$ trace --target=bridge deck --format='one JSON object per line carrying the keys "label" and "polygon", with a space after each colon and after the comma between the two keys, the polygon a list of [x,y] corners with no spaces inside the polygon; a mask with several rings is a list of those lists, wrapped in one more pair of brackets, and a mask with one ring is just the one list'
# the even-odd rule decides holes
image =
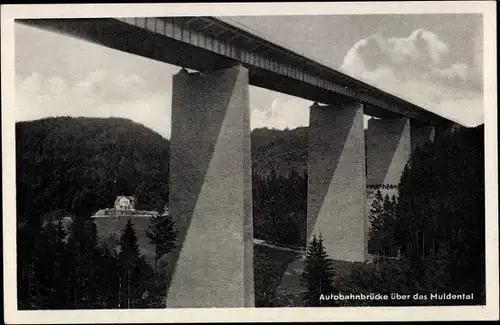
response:
{"label": "bridge deck", "polygon": [[364,104],[366,114],[384,118],[395,118],[405,116],[432,125],[441,125],[451,122],[444,118],[422,108],[351,77],[315,61],[213,17],[147,17],[143,18],[92,18],[70,19],[34,19],[18,20],[18,22],[78,37],[104,46],[202,72],[231,66],[239,62],[250,70],[250,84],[260,87],[327,104],[337,100],[338,96],[352,99]]}

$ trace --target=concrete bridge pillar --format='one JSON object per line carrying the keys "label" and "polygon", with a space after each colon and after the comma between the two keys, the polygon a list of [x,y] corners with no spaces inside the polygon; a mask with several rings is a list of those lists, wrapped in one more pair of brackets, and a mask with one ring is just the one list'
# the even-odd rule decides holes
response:
{"label": "concrete bridge pillar", "polygon": [[366,131],[367,178],[367,185],[398,185],[404,168],[410,157],[412,147],[410,121],[408,118],[392,119],[372,119],[368,120],[368,127]]}
{"label": "concrete bridge pillar", "polygon": [[367,254],[367,245],[368,227],[365,215],[366,186],[365,169],[365,141],[363,123],[363,105],[357,102],[339,99],[334,105],[321,106],[316,104],[311,107],[308,144],[308,191],[307,232],[309,241],[313,234],[322,234],[327,252],[332,259],[351,261],[365,261]]}
{"label": "concrete bridge pillar", "polygon": [[171,255],[167,275],[169,283],[167,290],[167,307],[254,307],[252,209],[250,128],[249,109],[249,74],[246,68],[237,66],[204,75],[183,70],[173,77],[169,207],[178,231],[177,247]]}
{"label": "concrete bridge pillar", "polygon": [[404,168],[410,157],[417,147],[423,145],[426,141],[434,139],[434,128],[405,118],[398,119],[369,119],[366,133],[367,177],[367,185],[398,185]]}

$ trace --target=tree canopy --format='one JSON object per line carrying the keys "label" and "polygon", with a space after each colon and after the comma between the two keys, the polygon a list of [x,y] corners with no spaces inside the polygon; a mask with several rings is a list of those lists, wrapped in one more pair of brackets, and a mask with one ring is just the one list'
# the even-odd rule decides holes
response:
{"label": "tree canopy", "polygon": [[308,246],[305,262],[304,270],[302,274],[302,282],[306,289],[306,292],[303,299],[306,306],[316,307],[321,306],[334,306],[333,301],[320,299],[322,294],[328,296],[335,293],[333,286],[333,278],[335,275],[335,271],[333,267],[332,262],[329,258],[323,243],[323,238],[321,234],[318,236],[314,235]]}
{"label": "tree canopy", "polygon": [[150,224],[146,230],[146,235],[151,243],[155,245],[155,260],[157,261],[164,255],[170,252],[175,246],[176,234],[177,234],[174,223],[169,214],[165,213],[163,214],[153,215],[150,220]]}
{"label": "tree canopy", "polygon": [[[89,216],[99,209],[112,206],[116,195],[135,195],[138,202],[138,209],[161,211],[167,202],[169,171],[169,141],[143,126],[124,119],[72,118],[60,117],[16,124],[17,192],[18,229],[17,238],[18,291],[20,308],[116,308],[162,306],[163,283],[139,253],[135,227],[129,222],[121,235],[119,253],[97,243],[96,228]],[[477,298],[473,303],[484,301],[485,273],[484,139],[484,129],[480,127],[472,130],[459,130],[435,142],[429,142],[416,150],[404,170],[396,198],[377,193],[370,214],[370,252],[393,257],[401,255],[401,259],[377,264],[356,265],[349,274],[337,275],[324,249],[321,238],[314,237],[308,248],[302,284],[309,290],[304,303],[312,306],[320,302],[316,297],[321,292],[339,290],[350,292],[398,291],[402,293],[439,291],[448,292],[474,292]],[[307,215],[307,128],[284,131],[261,129],[252,131],[254,237],[289,246],[304,245]],[[175,223],[166,216],[157,216],[152,219],[148,234],[149,240],[156,245],[156,260],[171,249],[175,239]],[[66,230],[60,221],[66,218],[73,220]]]}

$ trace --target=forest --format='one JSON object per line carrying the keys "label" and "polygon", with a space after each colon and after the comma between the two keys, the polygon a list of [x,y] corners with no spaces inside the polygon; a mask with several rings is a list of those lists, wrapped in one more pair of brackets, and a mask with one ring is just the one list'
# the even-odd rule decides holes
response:
{"label": "forest", "polygon": [[[160,289],[166,279],[137,252],[137,234],[132,224],[125,229],[119,245],[120,251],[127,250],[133,253],[121,254],[98,242],[95,225],[89,217],[99,209],[112,206],[117,195],[134,195],[137,199],[137,209],[162,211],[168,199],[169,159],[169,141],[147,128],[130,120],[118,118],[80,118],[58,117],[16,123],[17,195],[17,240],[19,305],[21,309],[52,308],[120,308],[163,307],[165,292]],[[305,244],[304,235],[297,233],[306,217],[306,176],[297,172],[296,167],[303,173],[307,148],[306,129],[282,132],[268,129],[259,129],[252,132],[253,182],[255,237],[290,245]],[[147,296],[131,297],[132,302],[127,303],[123,289],[128,282],[135,285],[134,292],[140,291]],[[161,251],[162,240],[151,240],[160,249],[156,261],[168,250],[168,246]],[[297,153],[277,155],[277,151],[293,150]],[[65,218],[73,219],[69,226],[62,226]],[[155,227],[151,231],[161,232],[161,228]],[[68,296],[68,290],[73,291],[72,296]]]}
{"label": "forest", "polygon": [[[472,129],[462,129],[433,142],[428,142],[413,153],[403,172],[398,188],[397,198],[385,196],[378,192],[369,215],[371,222],[369,241],[370,250],[382,257],[374,263],[354,265],[349,272],[338,273],[324,248],[321,238],[314,238],[309,246],[302,279],[307,293],[302,297],[276,296],[277,306],[289,305],[289,301],[298,301],[300,306],[386,306],[409,305],[485,305],[485,220],[484,127]],[[318,299],[321,287],[328,287],[331,293],[355,294],[376,292],[383,293],[397,292],[401,294],[417,295],[418,299],[379,301],[346,300],[340,301],[322,301]],[[431,300],[431,293],[471,294],[472,299],[456,300]],[[395,259],[385,259],[384,256],[399,257]]]}
{"label": "forest", "polygon": [[[130,223],[122,230],[118,252],[98,243],[95,226],[89,217],[99,209],[112,206],[116,195],[135,195],[138,209],[162,211],[168,199],[169,141],[145,127],[126,119],[112,118],[108,119],[59,117],[16,123],[17,194],[18,230],[17,234],[19,309],[113,308],[164,308],[164,276],[144,260],[137,248],[136,230]],[[353,267],[350,272],[337,272],[318,238],[309,244],[303,279],[308,293],[303,297],[288,297],[279,292],[268,293],[275,306],[288,305],[290,300],[300,301],[299,305],[308,306],[316,304],[317,285],[331,288],[332,292],[371,292],[375,291],[424,292],[474,292],[476,299],[471,304],[484,303],[484,171],[483,128],[458,131],[439,141],[428,143],[414,152],[404,171],[396,196],[390,197],[377,193],[369,215],[371,223],[369,249],[374,255],[397,258]],[[252,148],[254,237],[288,246],[304,246],[307,198],[307,128],[284,131],[261,129],[252,131]],[[151,242],[157,246],[157,261],[168,250],[173,237],[172,220],[158,220],[151,223]],[[73,221],[66,230],[60,221],[65,217],[71,217]]]}

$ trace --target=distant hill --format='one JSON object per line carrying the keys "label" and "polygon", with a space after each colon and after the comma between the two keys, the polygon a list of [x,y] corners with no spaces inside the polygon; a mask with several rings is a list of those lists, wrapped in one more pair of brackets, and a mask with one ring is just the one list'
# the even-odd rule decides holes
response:
{"label": "distant hill", "polygon": [[33,215],[39,216],[59,210],[64,210],[75,215],[89,216],[100,208],[113,206],[116,195],[136,195],[138,202],[137,209],[162,209],[168,196],[169,154],[169,141],[151,130],[130,120],[118,118],[82,118],[59,117],[16,123],[17,195],[17,210],[21,222]]}
{"label": "distant hill", "polygon": [[[169,161],[169,141],[158,134],[142,125],[127,119],[117,118],[85,118],[56,117],[16,123],[17,195],[17,205],[19,221],[24,221],[32,215],[42,216],[48,213],[61,216],[61,210],[76,215],[89,216],[100,209],[113,206],[116,195],[133,195],[137,197],[138,209],[162,211],[168,197]],[[251,135],[252,143],[252,160],[253,172],[257,175],[268,175],[273,167],[278,175],[287,176],[294,167],[300,174],[304,172],[306,166],[307,148],[307,128],[282,131],[264,128],[254,130]]]}
{"label": "distant hill", "polygon": [[279,130],[263,128],[253,130],[251,135],[252,149],[252,164],[254,173],[265,176],[269,175],[272,169],[275,169],[278,175],[283,176],[288,176],[294,167],[301,175],[305,173],[307,166],[307,151],[308,127],[303,127],[292,130]]}

